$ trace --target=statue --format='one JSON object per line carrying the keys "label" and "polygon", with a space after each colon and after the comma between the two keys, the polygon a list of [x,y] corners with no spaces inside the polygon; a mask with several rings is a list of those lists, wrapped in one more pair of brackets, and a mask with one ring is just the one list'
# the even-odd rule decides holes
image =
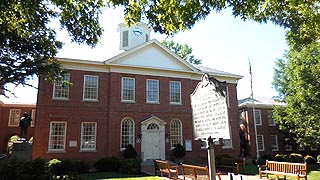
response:
{"label": "statue", "polygon": [[26,112],[24,112],[24,114],[22,118],[20,119],[19,126],[21,129],[20,134],[20,138],[23,139],[23,138],[26,139],[27,137],[27,129],[31,124],[32,119],[31,118],[30,114],[29,114]]}
{"label": "statue", "polygon": [[239,157],[245,157],[247,152],[248,136],[248,134],[246,128],[244,124],[240,124],[239,136],[240,140],[240,152]]}

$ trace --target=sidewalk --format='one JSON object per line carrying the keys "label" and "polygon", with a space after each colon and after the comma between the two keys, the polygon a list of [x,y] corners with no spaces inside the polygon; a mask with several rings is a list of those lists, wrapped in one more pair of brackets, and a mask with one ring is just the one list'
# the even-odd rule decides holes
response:
{"label": "sidewalk", "polygon": [[[154,176],[155,175],[153,162],[143,162],[141,171],[146,174]],[[253,175],[243,175],[243,179],[241,180],[259,180],[261,179],[257,176]],[[221,174],[221,180],[229,180],[229,179],[227,174],[223,174],[222,176]],[[241,179],[237,176],[239,175],[234,175],[234,176],[233,180],[239,180]],[[181,173],[180,172],[178,178],[181,180],[183,180],[183,177]],[[268,180],[266,177],[263,177],[262,180]],[[167,179],[169,178],[163,177],[163,179]],[[218,178],[215,179],[218,180]],[[272,180],[270,178],[269,180]]]}

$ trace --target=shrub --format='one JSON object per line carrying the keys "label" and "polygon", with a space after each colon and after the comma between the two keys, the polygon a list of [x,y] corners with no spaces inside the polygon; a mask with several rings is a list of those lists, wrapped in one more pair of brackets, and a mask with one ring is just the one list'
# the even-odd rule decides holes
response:
{"label": "shrub", "polygon": [[304,157],[304,161],[308,164],[316,164],[317,162],[317,161],[313,156],[307,155]]}
{"label": "shrub", "polygon": [[318,155],[317,158],[317,162],[319,162],[320,164],[320,155]]}
{"label": "shrub", "polygon": [[132,146],[134,145],[129,144],[123,152],[124,159],[125,158],[136,158],[137,157],[137,153],[134,147]]}
{"label": "shrub", "polygon": [[100,159],[94,163],[94,168],[98,171],[117,171],[119,169],[120,165],[120,159],[116,157],[105,157]]}
{"label": "shrub", "polygon": [[141,170],[141,159],[139,158],[127,158],[129,159],[125,159],[121,160],[121,170],[123,173],[132,174],[140,174]]}
{"label": "shrub", "polygon": [[284,154],[276,154],[274,158],[275,161],[283,162],[288,161],[288,156]]}
{"label": "shrub", "polygon": [[181,158],[185,156],[185,149],[182,145],[178,143],[174,149],[173,150],[173,155],[177,158]]}
{"label": "shrub", "polygon": [[89,165],[83,161],[79,161],[63,160],[61,161],[57,159],[53,159],[48,162],[48,166],[52,175],[58,175],[56,176],[66,175],[70,175],[80,173],[84,173],[88,172],[89,168]]}
{"label": "shrub", "polygon": [[264,155],[262,158],[262,159],[267,160],[273,160],[275,158],[273,156],[269,155]]}
{"label": "shrub", "polygon": [[289,160],[290,162],[299,163],[303,163],[304,161],[304,159],[302,155],[300,154],[295,153],[291,153],[289,156]]}

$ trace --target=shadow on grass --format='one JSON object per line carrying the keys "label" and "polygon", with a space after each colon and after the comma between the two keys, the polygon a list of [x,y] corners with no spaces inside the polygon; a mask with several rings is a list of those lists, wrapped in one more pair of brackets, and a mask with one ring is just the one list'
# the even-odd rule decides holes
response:
{"label": "shadow on grass", "polygon": [[87,173],[78,175],[83,179],[86,180],[94,180],[117,179],[123,179],[121,180],[127,179],[125,180],[134,179],[142,179],[147,180],[145,179],[152,180],[157,180],[162,179],[156,176],[151,176],[143,173],[138,175],[124,174],[120,172],[96,172],[94,173]]}

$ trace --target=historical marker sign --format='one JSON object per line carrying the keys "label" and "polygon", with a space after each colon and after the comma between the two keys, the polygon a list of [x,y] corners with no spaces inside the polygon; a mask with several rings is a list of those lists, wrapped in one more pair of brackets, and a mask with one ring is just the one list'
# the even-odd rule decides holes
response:
{"label": "historical marker sign", "polygon": [[208,139],[211,135],[211,138],[217,138],[230,139],[229,123],[228,116],[228,110],[226,98],[226,82],[221,82],[215,79],[209,79],[208,75],[204,74],[201,80],[194,91],[191,95],[191,102],[193,118],[194,139]]}

